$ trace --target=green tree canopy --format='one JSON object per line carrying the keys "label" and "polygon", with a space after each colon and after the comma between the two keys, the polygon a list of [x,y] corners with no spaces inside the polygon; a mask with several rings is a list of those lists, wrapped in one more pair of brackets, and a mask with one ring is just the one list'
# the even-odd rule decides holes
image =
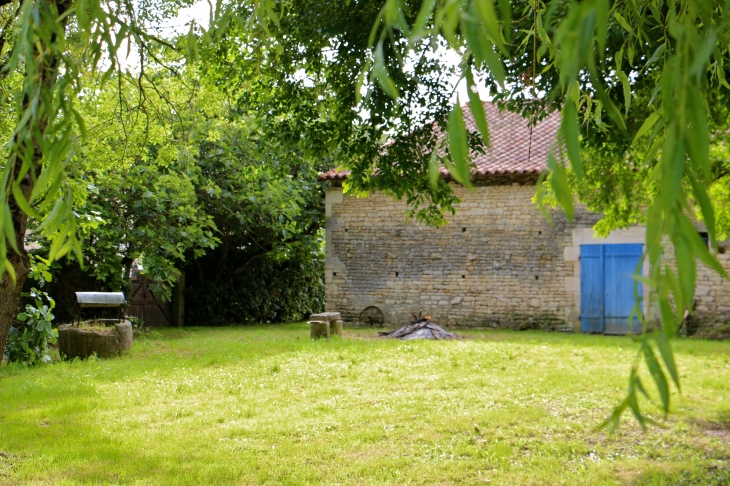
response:
{"label": "green tree canopy", "polygon": [[[85,78],[78,110],[89,123],[89,137],[79,144],[78,154],[66,168],[73,190],[78,236],[84,248],[82,269],[70,258],[54,268],[58,278],[51,286],[59,305],[59,318],[69,319],[74,289],[127,291],[133,265],[140,265],[144,273],[153,283],[153,290],[159,297],[168,298],[180,272],[187,270],[189,298],[187,315],[198,324],[254,320],[300,319],[305,313],[319,310],[322,303],[321,226],[323,219],[323,194],[316,180],[320,167],[301,155],[298,146],[260,132],[259,119],[230,105],[221,90],[200,78],[198,65],[194,64],[172,71],[160,66],[148,66],[147,75],[155,81],[154,90],[144,84],[145,104],[138,104],[140,89],[137,78],[128,73],[114,74],[104,86],[93,75]],[[266,278],[253,286],[244,285],[256,275]],[[257,308],[242,309],[240,305],[257,300]],[[231,278],[236,281],[236,296],[229,290]],[[277,278],[276,271],[291,267],[291,271]],[[228,306],[214,303],[225,294]],[[286,289],[286,299],[272,294]],[[46,253],[50,242],[41,240]],[[238,305],[238,313],[226,312]],[[40,223],[31,219],[31,228]],[[261,273],[262,265],[271,271]]]}

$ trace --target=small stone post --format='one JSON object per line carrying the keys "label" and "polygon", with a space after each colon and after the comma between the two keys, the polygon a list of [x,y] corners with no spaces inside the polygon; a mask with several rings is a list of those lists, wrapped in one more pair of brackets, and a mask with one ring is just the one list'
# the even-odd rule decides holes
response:
{"label": "small stone post", "polygon": [[310,337],[313,339],[326,338],[330,338],[330,323],[326,321],[309,321],[308,323],[310,326]]}
{"label": "small stone post", "polygon": [[341,320],[338,320],[330,322],[330,331],[332,335],[342,336],[343,323]]}

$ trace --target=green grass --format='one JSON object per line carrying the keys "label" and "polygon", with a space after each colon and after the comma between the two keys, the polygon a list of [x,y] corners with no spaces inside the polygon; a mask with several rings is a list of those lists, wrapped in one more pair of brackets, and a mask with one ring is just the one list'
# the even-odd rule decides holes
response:
{"label": "green grass", "polygon": [[448,342],[407,342],[373,339],[374,331],[346,330],[344,339],[311,342],[306,323],[281,326],[162,330],[137,337],[132,353],[117,359],[54,364],[40,369],[0,367],[0,484],[538,484],[729,484],[730,478],[730,343],[677,341],[676,350],[682,378],[682,395],[673,395],[673,413],[664,420],[655,404],[646,404],[652,416],[666,426],[643,432],[628,416],[614,437],[594,430],[624,393],[629,367],[637,349],[629,338],[533,332],[469,331],[465,340]]}

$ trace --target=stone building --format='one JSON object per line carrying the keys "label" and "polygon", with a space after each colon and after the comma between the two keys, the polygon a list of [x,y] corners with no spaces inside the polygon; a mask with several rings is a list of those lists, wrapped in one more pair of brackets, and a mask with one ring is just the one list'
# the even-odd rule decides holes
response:
{"label": "stone building", "polygon": [[[461,202],[447,226],[437,229],[414,222],[405,223],[406,205],[379,192],[363,199],[343,194],[341,185],[348,173],[331,170],[319,178],[332,182],[326,193],[326,310],[341,312],[344,320],[355,324],[362,310],[373,305],[383,312],[387,324],[407,324],[412,311],[431,315],[434,322],[447,325],[499,327],[535,327],[566,330],[582,330],[619,334],[626,333],[628,317],[635,302],[632,275],[643,249],[644,227],[615,231],[603,240],[595,237],[592,227],[600,217],[579,206],[572,222],[556,210],[552,226],[534,205],[535,185],[556,138],[560,119],[552,115],[531,130],[519,115],[499,111],[493,104],[485,103],[491,132],[491,150],[475,159],[474,191],[453,187]],[[698,271],[696,314],[704,319],[730,318],[730,284],[703,266]],[[730,269],[730,254],[717,255],[725,267]],[[466,110],[467,125],[473,125]],[[639,295],[645,293],[639,284]]]}

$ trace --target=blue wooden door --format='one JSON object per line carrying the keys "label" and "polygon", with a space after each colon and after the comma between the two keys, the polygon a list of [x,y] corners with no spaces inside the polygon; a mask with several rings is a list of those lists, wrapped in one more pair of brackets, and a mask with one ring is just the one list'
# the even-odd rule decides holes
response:
{"label": "blue wooden door", "polygon": [[[635,293],[635,282],[632,276],[635,272],[643,251],[643,244],[606,244],[604,245],[581,245],[580,261],[581,269],[581,332],[596,332],[608,334],[626,334],[628,330],[628,319],[636,303],[636,296],[641,297],[643,288],[639,282]],[[635,332],[639,327],[638,319],[632,319]]]}

